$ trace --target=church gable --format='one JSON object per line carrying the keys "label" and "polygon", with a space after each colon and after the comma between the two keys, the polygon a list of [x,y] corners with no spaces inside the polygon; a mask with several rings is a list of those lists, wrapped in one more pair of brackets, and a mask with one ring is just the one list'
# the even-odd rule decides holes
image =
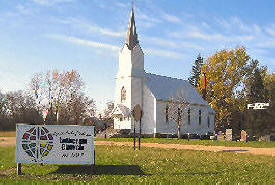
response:
{"label": "church gable", "polygon": [[118,115],[125,116],[129,116],[131,113],[131,111],[125,106],[121,104],[118,104],[113,110],[111,114],[115,116]]}

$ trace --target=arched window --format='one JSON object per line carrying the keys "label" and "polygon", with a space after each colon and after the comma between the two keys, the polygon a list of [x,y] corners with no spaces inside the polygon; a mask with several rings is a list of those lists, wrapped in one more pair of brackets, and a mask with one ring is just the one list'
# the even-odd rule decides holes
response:
{"label": "arched window", "polygon": [[124,85],[121,90],[121,103],[123,103],[126,99],[126,91],[124,87]]}
{"label": "arched window", "polygon": [[190,125],[190,107],[188,110],[188,125]]}
{"label": "arched window", "polygon": [[201,125],[201,110],[199,110],[199,125]]}
{"label": "arched window", "polygon": [[169,119],[168,115],[169,117],[168,113],[169,114],[168,110],[169,112],[169,107],[167,103],[166,108],[166,122],[168,125]]}

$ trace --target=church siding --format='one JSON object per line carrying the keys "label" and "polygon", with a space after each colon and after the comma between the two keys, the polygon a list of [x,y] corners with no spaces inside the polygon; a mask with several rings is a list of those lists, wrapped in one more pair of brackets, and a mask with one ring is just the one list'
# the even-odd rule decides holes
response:
{"label": "church siding", "polygon": [[[131,83],[132,81],[131,86],[132,89],[131,94],[131,110],[133,110],[134,106],[138,104],[140,105],[143,110],[143,106],[142,104],[143,100],[142,93],[143,95],[142,91],[143,87],[142,89],[142,79],[140,78],[131,77]],[[139,129],[139,124],[137,124],[136,127],[136,129]],[[132,125],[135,123],[133,121]],[[133,127],[132,126],[132,131],[133,131]]]}
{"label": "church siding", "polygon": [[143,108],[142,126],[142,133],[145,134],[150,134],[154,133],[154,129],[156,126],[156,120],[154,119],[155,111],[155,102],[154,104],[155,99],[151,92],[145,84],[144,86],[144,91]]}
{"label": "church siding", "polygon": [[[195,134],[205,134],[209,132],[213,132],[214,127],[211,126],[211,121],[213,121],[213,117],[212,115],[212,120],[210,117],[210,127],[208,128],[207,120],[208,114],[207,107],[205,106],[191,105],[186,105],[186,108],[182,115],[184,120],[184,121],[181,126],[181,134],[188,134],[186,133]],[[173,120],[169,120],[168,124],[166,121],[165,108],[167,104],[167,102],[163,101],[157,101],[156,108],[156,132],[162,134],[169,134],[167,133],[173,134],[177,134],[177,125]],[[187,112],[189,107],[190,109],[190,126],[188,123],[188,117]],[[199,112],[201,109],[201,124],[199,124]]]}
{"label": "church siding", "polygon": [[137,70],[141,72],[144,72],[144,55],[141,48],[140,47],[138,43],[134,48],[133,48],[131,57],[132,65],[132,70]]}
{"label": "church siding", "polygon": [[171,121],[170,120],[168,124],[166,121],[166,118],[165,111],[167,103],[162,101],[156,101],[156,132],[159,133],[163,134],[166,133],[177,133],[177,128],[176,124]]}
{"label": "church siding", "polygon": [[117,76],[122,76],[126,77],[131,76],[132,63],[131,62],[131,50],[129,50],[124,44],[124,46],[120,52],[119,53],[119,70]]}
{"label": "church siding", "polygon": [[[116,83],[115,98],[115,105],[121,104],[125,105],[126,107],[130,107],[131,103],[131,81],[127,80],[129,79],[124,77],[120,77],[116,79]],[[120,121],[120,119],[114,119],[114,128],[117,129],[127,129],[131,128],[131,119],[123,119],[123,121]],[[126,91],[126,99],[122,104],[121,100],[121,91],[122,87],[124,87]]]}

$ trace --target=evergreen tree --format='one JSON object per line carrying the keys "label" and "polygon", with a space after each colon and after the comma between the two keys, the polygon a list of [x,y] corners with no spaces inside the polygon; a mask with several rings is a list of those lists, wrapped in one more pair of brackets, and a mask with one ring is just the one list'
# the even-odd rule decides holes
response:
{"label": "evergreen tree", "polygon": [[274,108],[272,104],[272,94],[271,89],[273,88],[269,88],[265,87],[268,86],[272,87],[272,80],[270,80],[269,84],[264,83],[267,76],[269,76],[267,73],[267,68],[265,67],[257,67],[247,81],[245,85],[248,90],[247,99],[247,103],[251,104],[252,103],[270,103],[270,106],[265,109],[257,109],[259,110],[250,109],[245,111],[245,126],[244,124],[245,129],[249,131],[251,135],[253,135],[257,137],[264,135],[271,131],[274,126]]}
{"label": "evergreen tree", "polygon": [[189,78],[188,79],[190,84],[191,84],[195,87],[197,87],[198,84],[200,79],[201,72],[201,68],[203,64],[203,59],[200,54],[199,54],[192,67],[192,71]]}
{"label": "evergreen tree", "polygon": [[264,77],[266,76],[267,72],[267,71],[266,67],[260,67],[262,68],[257,67],[252,74],[252,75],[248,81],[249,85],[249,89],[250,95],[248,99],[250,103],[265,102],[268,100],[268,90],[265,88],[264,83]]}

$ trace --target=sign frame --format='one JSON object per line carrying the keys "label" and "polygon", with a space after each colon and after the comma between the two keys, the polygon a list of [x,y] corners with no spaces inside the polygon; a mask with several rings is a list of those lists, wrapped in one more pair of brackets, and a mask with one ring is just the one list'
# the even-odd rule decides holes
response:
{"label": "sign frame", "polygon": [[[17,124],[16,127],[16,158],[15,160],[17,164],[25,163],[52,164],[81,164],[94,165],[95,163],[94,137],[94,126],[89,126],[67,125],[35,125],[21,124]],[[37,154],[37,158],[31,155],[29,159],[22,160],[22,155],[26,155],[23,146],[22,142],[23,138],[21,129],[25,129],[25,133],[30,128],[37,128],[37,137],[39,137],[39,128],[46,128],[46,130],[58,130],[62,129],[66,130],[61,134],[64,134],[64,142],[67,142],[66,137],[70,134],[76,136],[74,137],[81,136],[80,138],[86,138],[82,141],[88,142],[85,144],[91,144],[89,145],[82,144],[88,147],[88,151],[84,152],[85,147],[83,145],[83,150],[78,149],[74,148],[74,151],[67,151],[71,155],[63,161],[61,160],[49,159],[44,160],[41,156],[41,150],[40,152],[41,147],[40,142],[42,142],[41,137],[37,140],[33,140],[32,143],[36,143],[36,147],[35,149]],[[49,151],[50,155],[45,158],[52,156],[57,156],[61,159],[63,158],[60,156],[65,154],[57,154],[57,151],[61,150],[54,148],[54,141],[55,143],[58,139],[54,138],[59,136],[54,135],[56,132],[53,134],[52,132],[51,134],[53,138],[50,140],[46,140],[48,144],[51,140],[53,142],[52,146],[53,151]],[[82,151],[83,155],[89,155],[82,161],[76,159],[79,159],[80,151]],[[73,159],[73,153],[79,154],[74,160],[70,161],[70,159]],[[78,141],[74,140],[80,143],[75,143],[75,147],[81,146],[80,139]],[[92,129],[84,136],[83,130],[87,130]],[[60,143],[55,144],[57,146],[61,146],[61,136],[60,138]],[[70,133],[67,131],[71,129]],[[46,145],[49,146],[50,144]],[[75,134],[78,133],[78,135]]]}

